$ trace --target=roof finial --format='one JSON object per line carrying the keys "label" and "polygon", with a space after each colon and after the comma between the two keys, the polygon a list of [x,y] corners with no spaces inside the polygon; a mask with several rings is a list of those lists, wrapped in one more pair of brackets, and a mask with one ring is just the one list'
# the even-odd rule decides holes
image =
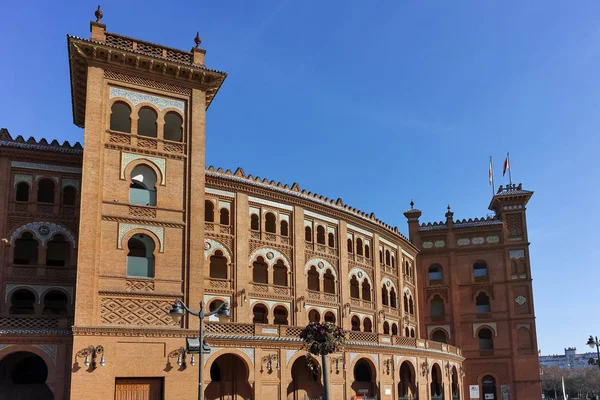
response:
{"label": "roof finial", "polygon": [[194,41],[196,45],[195,47],[198,48],[201,42],[201,39],[199,35],[199,32],[197,32],[196,37],[195,36]]}
{"label": "roof finial", "polygon": [[448,204],[447,209],[449,213],[451,209],[451,208],[449,204]]}
{"label": "roof finial", "polygon": [[101,9],[99,4],[98,7],[94,14],[96,18],[96,22],[99,23],[103,16]]}
{"label": "roof finial", "polygon": [[411,198],[410,207],[411,205],[411,209],[414,209],[414,202]]}

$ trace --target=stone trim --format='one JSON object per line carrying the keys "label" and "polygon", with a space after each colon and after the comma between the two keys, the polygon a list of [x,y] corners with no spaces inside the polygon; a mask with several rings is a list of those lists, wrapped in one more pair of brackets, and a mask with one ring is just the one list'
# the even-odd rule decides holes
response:
{"label": "stone trim", "polygon": [[49,171],[58,172],[70,173],[75,174],[82,174],[82,168],[68,167],[48,164],[40,163],[32,163],[28,162],[12,161],[10,166],[14,168],[28,169]]}
{"label": "stone trim", "polygon": [[124,98],[136,106],[141,103],[147,102],[155,106],[161,111],[168,108],[175,108],[185,114],[185,101],[179,100],[171,99],[146,93],[139,92],[116,87],[110,87],[109,97],[110,99],[117,98]]}
{"label": "stone trim", "polygon": [[23,231],[29,231],[33,233],[41,243],[43,247],[55,234],[61,234],[65,236],[68,241],[72,244],[75,249],[77,248],[77,242],[72,234],[65,228],[56,224],[48,222],[32,222],[21,226],[16,229],[11,236],[9,245],[14,246],[16,239],[20,236]]}
{"label": "stone trim", "polygon": [[138,154],[123,152],[121,152],[121,179],[126,179],[125,174],[125,170],[128,164],[136,160],[141,159],[149,161],[153,163],[161,172],[161,185],[166,185],[166,159],[164,158],[154,157],[142,154]]}
{"label": "stone trim", "polygon": [[162,227],[143,225],[123,223],[118,223],[118,238],[117,249],[123,249],[123,243],[122,245],[123,238],[127,232],[136,229],[144,229],[149,231],[155,234],[159,241],[159,250],[162,254],[164,251],[164,228]]}

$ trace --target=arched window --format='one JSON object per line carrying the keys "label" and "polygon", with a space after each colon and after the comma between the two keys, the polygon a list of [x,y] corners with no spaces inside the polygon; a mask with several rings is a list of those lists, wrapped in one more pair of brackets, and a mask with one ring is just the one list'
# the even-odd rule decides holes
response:
{"label": "arched window", "polygon": [[391,263],[392,269],[395,269],[395,257],[393,254],[391,258]]}
{"label": "arched window", "polygon": [[268,284],[268,266],[262,257],[257,257],[256,261],[253,264],[253,282],[256,283]]}
{"label": "arched window", "polygon": [[369,282],[365,279],[362,283],[362,299],[366,301],[371,301],[371,288]]}
{"label": "arched window", "polygon": [[273,321],[275,325],[287,325],[289,324],[288,319],[288,312],[286,308],[286,307],[279,305],[281,306],[276,306],[273,311],[274,321]]}
{"label": "arched window", "polygon": [[486,328],[481,328],[478,333],[479,345],[479,349],[484,350],[493,350],[494,346],[493,345],[493,339],[492,332],[490,329]]}
{"label": "arched window", "polygon": [[323,226],[319,225],[318,227],[317,225],[317,243],[320,244],[325,244],[325,230]]}
{"label": "arched window", "polygon": [[350,297],[352,298],[359,299],[360,297],[359,290],[360,292],[359,283],[356,277],[357,276],[352,276],[352,277],[350,281]]}
{"label": "arched window", "polygon": [[130,204],[133,204],[149,206],[156,206],[156,186],[157,178],[155,172],[149,167],[145,165],[138,165],[131,171],[130,194]]}
{"label": "arched window", "polygon": [[164,139],[172,141],[181,142],[183,134],[183,121],[180,115],[174,112],[168,112],[164,118]]}
{"label": "arched window", "polygon": [[370,257],[370,249],[369,244],[365,244],[365,256],[368,260]]}
{"label": "arched window", "polygon": [[364,332],[372,332],[372,323],[370,319],[369,318],[365,318],[363,321],[363,324]]}
{"label": "arched window", "polygon": [[403,297],[404,309],[405,312],[408,312],[408,297],[406,293],[405,293]]}
{"label": "arched window", "polygon": [[46,266],[64,266],[68,264],[71,248],[70,244],[65,238],[62,234],[57,234],[47,243],[46,260]]}
{"label": "arched window", "polygon": [[209,312],[213,312],[219,308],[224,302],[223,300],[217,299],[212,301],[211,301],[209,305]]}
{"label": "arched window", "polygon": [[388,334],[390,333],[390,327],[388,322],[386,320],[383,324],[383,333],[387,335]]}
{"label": "arched window", "polygon": [[351,319],[351,330],[354,331],[360,331],[360,321],[359,317],[355,315]]}
{"label": "arched window", "polygon": [[442,385],[441,387],[442,374],[440,368],[438,364],[433,364],[431,372],[431,376],[430,390],[431,398],[438,398],[442,397]]}
{"label": "arched window", "polygon": [[77,191],[74,187],[70,186],[66,186],[63,190],[62,203],[67,206],[75,206],[76,204]]}
{"label": "arched window", "polygon": [[479,261],[474,264],[473,269],[474,273],[474,277],[484,277],[488,276],[487,265],[484,261]]}
{"label": "arched window", "polygon": [[307,226],[305,228],[305,241],[310,242],[312,242],[312,231],[311,227]]}
{"label": "arched window", "polygon": [[389,251],[390,250],[386,250],[385,253],[385,264],[389,266],[390,264],[391,266],[391,255]]}
{"label": "arched window", "polygon": [[110,130],[118,131],[127,133],[131,133],[131,111],[130,107],[126,104],[122,102],[116,102],[111,106],[110,126]]}
{"label": "arched window", "polygon": [[223,209],[220,209],[220,224],[223,225],[229,226],[230,225],[229,210],[225,208],[221,208]]}
{"label": "arched window", "polygon": [[31,291],[24,289],[20,289],[11,294],[11,301],[10,314],[26,314],[30,315],[35,314],[35,310],[34,306],[35,302],[35,295]]}
{"label": "arched window", "polygon": [[273,267],[273,284],[277,286],[288,286],[288,271],[282,260],[277,260],[276,264]]}
{"label": "arched window", "polygon": [[210,258],[209,274],[211,278],[222,279],[227,279],[228,275],[227,271],[228,269],[228,261],[221,250],[217,250]]}
{"label": "arched window", "polygon": [[13,264],[33,265],[38,263],[38,241],[34,237],[32,233],[28,232],[22,233],[20,238],[15,240],[15,248],[13,254]]}
{"label": "arched window", "polygon": [[318,311],[313,309],[313,310],[310,311],[308,317],[309,315],[309,322],[313,322],[318,323],[320,322],[320,315]]}
{"label": "arched window", "polygon": [[384,284],[381,289],[382,295],[382,303],[384,306],[388,306],[389,304],[389,296],[387,288],[386,288]]}
{"label": "arched window", "polygon": [[336,317],[334,313],[330,311],[327,311],[324,316],[325,323],[326,322],[327,322],[335,324],[336,322]]}
{"label": "arched window", "polygon": [[416,337],[415,332],[415,330],[413,329],[411,329],[411,338],[415,338]]}
{"label": "arched window", "polygon": [[29,193],[30,187],[28,183],[24,182],[21,182],[17,184],[16,189],[16,196],[15,200],[25,202],[29,201]]}
{"label": "arched window", "polygon": [[477,313],[490,313],[491,311],[490,299],[485,292],[480,292],[476,298],[476,309]]}
{"label": "arched window", "polygon": [[409,299],[409,313],[413,315],[414,315],[414,304],[412,296],[410,296]]}
{"label": "arched window", "polygon": [[255,231],[259,231],[260,229],[259,220],[259,216],[256,214],[252,214],[251,217],[251,230]]}
{"label": "arched window", "polygon": [[152,108],[148,107],[142,107],[138,113],[139,120],[138,121],[138,130],[137,135],[155,138],[157,137],[157,114]]}
{"label": "arched window", "polygon": [[384,264],[383,250],[381,248],[379,251],[379,260],[380,264]]}
{"label": "arched window", "polygon": [[360,359],[356,364],[354,371],[354,380],[358,382],[372,382],[372,372],[370,367],[368,363],[364,359]]}
{"label": "arched window", "polygon": [[430,305],[430,313],[432,317],[442,317],[445,315],[444,302],[442,298],[438,295],[435,295],[432,299]]}
{"label": "arched window", "polygon": [[320,276],[315,266],[311,266],[307,274],[308,276],[308,289],[314,291],[320,291]]}
{"label": "arched window", "polygon": [[55,191],[55,184],[53,180],[44,178],[39,181],[38,186],[37,198],[37,202],[44,203],[54,203]]}
{"label": "arched window", "polygon": [[436,264],[429,266],[429,281],[443,280],[443,275],[441,266],[437,264]]}
{"label": "arched window", "polygon": [[397,308],[397,295],[394,288],[392,287],[390,291],[390,306],[395,309]]}
{"label": "arched window", "polygon": [[405,330],[405,337],[410,337],[410,332],[408,327],[406,327]]}
{"label": "arched window", "polygon": [[348,238],[347,241],[347,249],[348,253],[353,253],[353,244],[352,239]]}
{"label": "arched window", "polygon": [[67,315],[67,310],[68,298],[63,292],[59,291],[51,291],[45,295],[44,300],[44,304],[43,315],[54,315],[63,316]]}
{"label": "arched window", "polygon": [[155,243],[148,235],[140,234],[136,234],[130,238],[128,242],[127,269],[127,276],[143,277],[150,278],[154,278],[154,255]]}
{"label": "arched window", "polygon": [[328,246],[331,248],[335,248],[335,238],[334,234],[330,232],[328,235]]}
{"label": "arched window", "polygon": [[214,222],[214,211],[215,207],[213,202],[209,200],[205,200],[205,222]]}
{"label": "arched window", "polygon": [[397,336],[398,334],[398,327],[396,323],[393,323],[391,327],[392,336]]}
{"label": "arched window", "polygon": [[258,304],[253,307],[253,323],[257,323],[266,324],[268,323],[267,315],[268,317],[268,312],[267,308],[263,305],[262,304]]}
{"label": "arched window", "polygon": [[280,223],[280,232],[281,236],[285,236],[286,238],[289,234],[288,229],[288,222],[284,220],[283,219]]}
{"label": "arched window", "polygon": [[356,242],[356,254],[362,256],[363,254],[363,244],[361,239],[359,237]]}
{"label": "arched window", "polygon": [[276,218],[274,214],[269,212],[265,214],[265,231],[269,233],[276,233]]}
{"label": "arched window", "polygon": [[324,274],[323,277],[323,292],[331,294],[335,294],[335,277],[332,272],[328,269]]}
{"label": "arched window", "polygon": [[437,329],[432,335],[430,339],[436,342],[445,343],[447,343],[447,336],[445,332],[445,331]]}

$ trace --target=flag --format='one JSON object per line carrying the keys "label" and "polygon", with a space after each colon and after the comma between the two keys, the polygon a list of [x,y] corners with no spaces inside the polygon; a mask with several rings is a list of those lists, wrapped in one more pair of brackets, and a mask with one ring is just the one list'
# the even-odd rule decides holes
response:
{"label": "flag", "polygon": [[492,185],[493,185],[493,174],[492,161],[492,157],[490,157],[489,168],[489,184]]}
{"label": "flag", "polygon": [[504,162],[503,171],[503,176],[505,176],[506,172],[506,171],[510,169],[509,161],[509,157],[507,153],[507,156]]}

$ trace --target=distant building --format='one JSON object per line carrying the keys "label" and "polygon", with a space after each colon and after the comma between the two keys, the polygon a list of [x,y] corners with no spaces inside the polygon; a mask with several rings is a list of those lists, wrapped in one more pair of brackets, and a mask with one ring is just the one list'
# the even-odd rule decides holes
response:
{"label": "distant building", "polygon": [[576,348],[565,348],[565,355],[554,355],[540,356],[539,359],[540,365],[545,367],[558,366],[561,368],[581,368],[592,367],[589,363],[589,359],[598,357],[595,353],[591,352],[580,354],[576,354]]}

